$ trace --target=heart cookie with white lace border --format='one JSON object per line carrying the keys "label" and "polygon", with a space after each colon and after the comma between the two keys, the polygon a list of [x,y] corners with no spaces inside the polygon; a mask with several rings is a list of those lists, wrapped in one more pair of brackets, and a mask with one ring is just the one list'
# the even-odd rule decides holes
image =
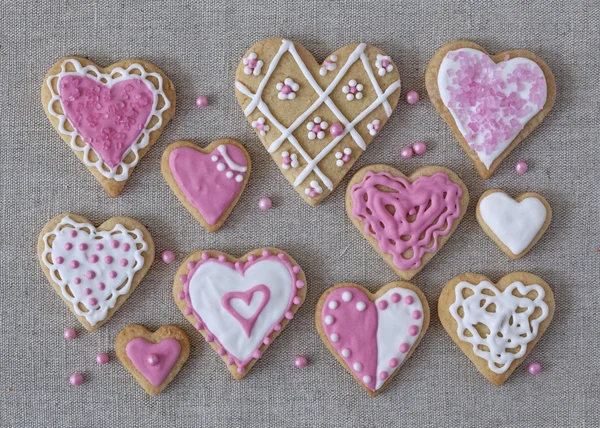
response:
{"label": "heart cookie with white lace border", "polygon": [[476,217],[483,230],[500,248],[510,259],[516,260],[525,255],[538,241],[547,229],[551,221],[552,213],[549,203],[540,195],[533,192],[528,192],[520,194],[514,199],[500,189],[490,189],[482,194],[477,204]]}
{"label": "heart cookie with white lace border", "polygon": [[119,195],[137,164],[159,137],[164,127],[173,116],[175,109],[175,89],[173,84],[159,68],[149,62],[138,59],[126,59],[103,69],[86,58],[72,56],[60,59],[47,73],[42,86],[41,97],[46,115],[61,137],[82,161],[111,197]]}
{"label": "heart cookie with white lace border", "polygon": [[96,228],[85,217],[72,214],[62,214],[47,222],[39,236],[37,249],[41,267],[54,289],[87,330],[92,331],[106,323],[132,293],[149,270],[154,258],[154,244],[149,232],[141,223],[129,217],[113,217]]}
{"label": "heart cookie with white lace border", "polygon": [[443,289],[438,302],[438,313],[441,322],[447,332],[482,374],[493,384],[497,386],[502,385],[527,356],[545,332],[553,317],[555,305],[553,293],[548,284],[540,278],[530,273],[516,272],[504,276],[495,285],[483,275],[468,273],[456,277],[449,281]]}
{"label": "heart cookie with white lace border", "polygon": [[183,329],[173,325],[166,325],[153,332],[140,325],[131,324],[122,329],[115,340],[115,351],[118,358],[123,365],[150,396],[155,396],[162,392],[178,373],[189,357],[190,349],[189,338]]}
{"label": "heart cookie with white lace border", "polygon": [[286,253],[276,248],[261,248],[238,258],[216,251],[197,251],[187,256],[176,273],[173,292],[175,301],[187,320],[199,331],[224,362],[235,379],[242,379],[291,320],[306,298],[306,278],[300,266]]}
{"label": "heart cookie with white lace border", "polygon": [[349,283],[338,284],[325,291],[318,301],[315,313],[315,322],[318,333],[326,346],[337,359],[353,376],[357,382],[373,397],[382,392],[416,348],[428,328],[430,316],[428,304],[424,295],[419,289],[410,283],[397,281],[384,285],[376,293],[372,294],[360,285]]}
{"label": "heart cookie with white lace border", "polygon": [[471,159],[481,177],[485,179],[490,178],[501,163],[515,147],[539,125],[552,108],[556,95],[556,82],[550,69],[541,58],[528,50],[513,50],[490,55],[480,46],[470,41],[461,40],[448,43],[438,50],[429,63],[426,73],[426,87],[431,101]]}
{"label": "heart cookie with white lace border", "polygon": [[304,47],[288,40],[274,38],[258,42],[245,53],[236,73],[236,94],[245,116],[285,177],[308,204],[315,206],[332,192],[385,124],[397,105],[400,94],[400,76],[397,68],[387,54],[375,47],[364,43],[348,45],[334,52],[320,65]]}
{"label": "heart cookie with white lace border", "polygon": [[460,178],[449,169],[438,166],[425,166],[417,169],[409,177],[390,166],[379,163],[363,167],[353,176],[348,185],[346,193],[346,209],[348,217],[369,243],[402,279],[409,280],[421,270],[441,248],[454,232],[466,212],[469,200],[468,190]]}

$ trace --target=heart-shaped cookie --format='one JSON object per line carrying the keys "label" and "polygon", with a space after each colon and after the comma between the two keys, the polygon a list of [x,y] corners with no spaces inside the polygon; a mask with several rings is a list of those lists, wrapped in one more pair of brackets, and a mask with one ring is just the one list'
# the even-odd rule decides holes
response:
{"label": "heart-shaped cookie", "polygon": [[514,260],[520,258],[529,251],[546,231],[551,221],[552,213],[549,203],[540,195],[533,192],[528,192],[520,194],[514,199],[500,189],[490,189],[482,194],[477,204],[476,217],[481,227],[509,258]]}
{"label": "heart-shaped cookie", "polygon": [[42,269],[55,290],[88,331],[92,331],[103,325],[119,308],[135,289],[148,271],[154,259],[154,244],[148,231],[140,222],[127,217],[115,217],[108,220],[98,227],[94,227],[86,218],[72,214],[61,214],[48,222],[41,231],[38,241],[38,254]]}
{"label": "heart-shaped cookie", "polygon": [[548,284],[540,278],[532,274],[524,272],[516,272],[504,276],[495,285],[483,275],[468,273],[456,277],[449,281],[443,289],[438,302],[438,313],[442,324],[447,332],[485,377],[496,386],[502,385],[538,342],[550,323],[554,312],[554,296]]}
{"label": "heart-shaped cookie", "polygon": [[364,167],[357,172],[349,182],[346,194],[346,211],[351,221],[375,249],[402,279],[408,280],[418,273],[441,248],[454,231],[464,215],[468,206],[469,196],[467,188],[458,176],[450,170],[439,166],[427,166],[419,168],[407,177],[393,167],[381,164],[375,164]]}
{"label": "heart-shaped cookie", "polygon": [[489,56],[481,46],[469,41],[453,41],[440,48],[431,59],[426,72],[426,86],[431,101],[474,163],[479,175],[485,179],[489,178],[507,155],[538,126],[554,105],[557,84],[551,71],[541,58],[526,50],[512,50]]}
{"label": "heart-shaped cookie", "polygon": [[49,71],[44,80],[41,97],[46,114],[59,134],[91,172],[111,197],[118,196],[136,165],[158,138],[164,128],[175,112],[175,89],[172,83],[162,71],[149,62],[137,59],[126,59],[103,69],[87,59],[79,57],[66,57],[59,60]]}
{"label": "heart-shaped cookie", "polygon": [[247,184],[251,168],[250,158],[244,147],[234,139],[221,139],[213,142],[205,148],[201,148],[190,141],[175,141],[167,147],[162,157],[161,164],[162,173],[170,187],[185,207],[205,229],[211,232],[219,230],[235,206]]}
{"label": "heart-shaped cookie", "polygon": [[315,314],[316,327],[321,338],[330,351],[371,396],[376,396],[386,387],[405,361],[410,357],[424,335],[429,325],[429,306],[423,293],[415,286],[406,282],[392,282],[381,287],[374,295],[360,285],[349,283],[338,284],[325,291],[318,301]]}
{"label": "heart-shaped cookie", "polygon": [[201,334],[227,365],[230,372],[237,379],[242,379],[294,316],[306,297],[306,281],[303,271],[291,257],[281,250],[274,248],[256,249],[239,259],[216,251],[197,251],[188,255],[177,271],[173,290],[175,301],[186,318]]}
{"label": "heart-shaped cookie", "polygon": [[246,117],[286,178],[308,204],[315,206],[335,188],[387,121],[397,104],[400,94],[399,72],[389,57],[376,47],[362,43],[345,46],[332,54],[320,65],[304,47],[288,40],[276,38],[261,41],[250,48],[238,67],[236,75],[236,94]]}
{"label": "heart-shaped cookie", "polygon": [[184,330],[174,325],[166,325],[153,332],[140,325],[131,324],[122,329],[116,338],[115,347],[116,355],[125,368],[129,371],[149,395],[155,396],[162,392],[178,373],[188,358],[190,350],[190,345],[188,337]]}

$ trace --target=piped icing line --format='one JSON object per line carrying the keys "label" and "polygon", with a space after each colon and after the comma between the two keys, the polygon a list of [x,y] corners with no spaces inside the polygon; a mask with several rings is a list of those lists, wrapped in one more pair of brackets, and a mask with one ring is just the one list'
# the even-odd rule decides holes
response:
{"label": "piped icing line", "polygon": [[[61,63],[61,71],[47,78],[46,83],[51,95],[47,108],[49,114],[59,120],[58,128],[60,133],[71,137],[70,145],[73,150],[83,152],[83,161],[86,165],[95,167],[104,177],[118,181],[125,181],[129,175],[129,170],[137,165],[140,158],[138,151],[147,146],[151,132],[160,129],[163,123],[162,114],[171,107],[171,102],[163,90],[163,78],[159,73],[153,72],[148,73],[141,64],[134,63],[125,69],[117,66],[108,73],[101,73],[95,65],[91,64],[84,67],[79,61],[70,57]],[[60,97],[60,83],[64,76],[78,76],[92,79],[110,88],[115,84],[132,79],[137,79],[144,82],[153,95],[152,109],[136,141],[124,152],[118,165],[112,167],[105,162],[100,155],[81,135],[65,113],[65,107]],[[132,151],[136,157],[130,163],[126,163],[122,160]],[[55,101],[60,101],[63,110],[62,114],[55,111],[54,106]],[[157,109],[159,97],[162,97],[164,104],[162,108]],[[147,127],[154,116],[157,120],[152,128]],[[158,88],[147,78],[154,77],[158,83]],[[66,71],[67,64],[71,64],[76,71]],[[90,160],[90,152],[95,153],[97,161]],[[66,130],[65,125],[68,120],[73,131]],[[83,143],[80,147],[76,142],[78,135]],[[53,84],[56,79],[56,92]],[[119,77],[112,77],[118,73]],[[121,166],[121,172],[117,171]]]}
{"label": "piped icing line", "polygon": [[[109,231],[99,231],[92,224],[75,222],[68,216],[64,216],[54,229],[43,236],[44,249],[40,258],[49,271],[52,280],[59,285],[63,298],[70,302],[76,314],[85,318],[92,327],[106,318],[110,309],[114,307],[119,296],[129,293],[134,274],[143,268],[145,261],[142,253],[148,250],[148,245],[139,229],[130,230],[121,224],[117,224]],[[80,304],[87,309],[82,311]]]}
{"label": "piped icing line", "polygon": [[229,169],[239,172],[246,172],[247,170],[247,166],[240,165],[234,162],[231,158],[227,153],[227,146],[228,145],[224,144],[217,147],[218,150],[221,154],[226,162]]}
{"label": "piped icing line", "polygon": [[[495,373],[500,374],[505,373],[510,367],[513,361],[524,356],[527,351],[527,345],[537,337],[539,326],[548,316],[549,312],[548,306],[544,300],[545,294],[544,288],[538,284],[526,285],[519,281],[515,281],[501,291],[488,281],[482,281],[476,285],[463,280],[455,286],[455,302],[449,307],[449,312],[457,323],[457,334],[459,339],[472,345],[474,353],[488,362],[488,368]],[[475,326],[479,323],[485,324],[490,332],[486,338],[482,338]],[[512,294],[515,290],[522,296],[534,291],[538,295],[533,299],[526,297],[519,297]],[[537,307],[541,310],[540,316],[532,320],[528,320]],[[463,290],[469,290],[473,293],[464,299]],[[508,349],[518,349],[517,353],[508,352]],[[463,316],[459,315],[458,310],[463,307]],[[496,306],[494,310],[487,310],[492,304]],[[482,350],[479,346],[487,347],[488,351]],[[492,292],[491,296],[482,292]],[[470,336],[465,335],[465,331],[469,332]]]}

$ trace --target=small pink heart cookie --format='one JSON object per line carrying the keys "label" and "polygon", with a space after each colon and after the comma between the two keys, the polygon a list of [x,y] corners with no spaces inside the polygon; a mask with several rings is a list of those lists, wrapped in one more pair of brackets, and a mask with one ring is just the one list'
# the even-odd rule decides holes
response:
{"label": "small pink heart cookie", "polygon": [[139,325],[131,324],[122,329],[115,342],[115,351],[118,358],[127,370],[131,372],[138,383],[152,396],[158,395],[172,381],[188,358],[190,350],[190,345],[188,337],[184,330],[176,326],[168,325],[160,327],[157,331],[153,332]]}
{"label": "small pink heart cookie", "polygon": [[91,172],[111,197],[118,196],[136,165],[158,138],[175,112],[175,90],[173,84],[162,71],[148,61],[127,59],[105,68],[99,67],[90,60],[79,57],[65,57],[58,61],[47,73],[42,88],[42,102],[47,116],[59,134]]}
{"label": "small pink heart cookie", "polygon": [[415,286],[406,282],[393,282],[383,286],[374,295],[358,284],[346,283],[338,284],[325,291],[318,301],[315,316],[316,328],[324,343],[338,360],[371,396],[376,396],[386,387],[402,365],[411,355],[424,335],[429,325],[429,306],[423,293]]}
{"label": "small pink heart cookie", "polygon": [[235,206],[247,184],[250,173],[251,164],[249,155],[243,146],[234,139],[221,139],[213,142],[205,148],[201,148],[190,141],[175,141],[167,147],[162,157],[161,164],[162,173],[170,187],[185,207],[206,230],[213,232],[220,229]]}
{"label": "small pink heart cookie", "polygon": [[294,316],[306,297],[306,279],[300,266],[286,253],[276,248],[256,249],[239,259],[216,251],[198,251],[188,255],[177,271],[173,289],[175,301],[186,318],[200,333],[226,364],[234,378],[242,379]]}

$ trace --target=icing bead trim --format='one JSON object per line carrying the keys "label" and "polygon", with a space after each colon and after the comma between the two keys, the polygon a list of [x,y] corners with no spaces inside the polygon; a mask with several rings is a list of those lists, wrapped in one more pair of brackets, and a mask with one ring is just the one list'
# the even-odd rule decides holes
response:
{"label": "icing bead trim", "polygon": [[258,131],[259,135],[261,136],[265,136],[268,131],[270,130],[270,126],[265,124],[265,118],[263,117],[259,117],[258,119],[252,122],[251,126]]}
{"label": "icing bead trim", "polygon": [[243,62],[245,66],[244,68],[244,72],[247,76],[252,74],[256,76],[260,75],[262,67],[265,63],[261,60],[257,60],[257,53],[251,52],[247,57],[243,58]]}

